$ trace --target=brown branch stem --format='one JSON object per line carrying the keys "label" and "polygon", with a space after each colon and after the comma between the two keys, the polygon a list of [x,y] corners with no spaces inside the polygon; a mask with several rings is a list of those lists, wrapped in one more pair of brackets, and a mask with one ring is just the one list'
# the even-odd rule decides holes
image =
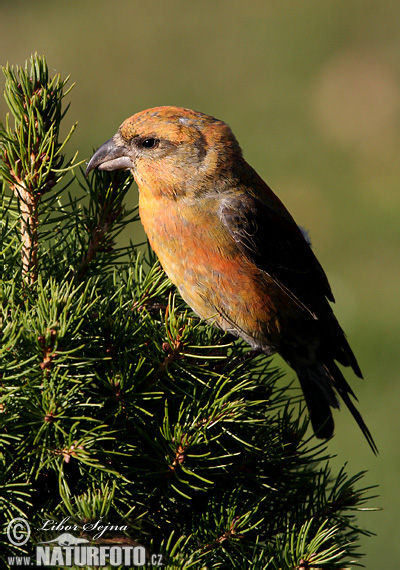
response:
{"label": "brown branch stem", "polygon": [[30,194],[21,180],[18,185],[13,188],[15,194],[20,203],[21,219],[21,232],[22,248],[21,252],[22,260],[22,275],[24,280],[27,285],[32,285],[36,282],[38,273],[38,205],[39,197]]}

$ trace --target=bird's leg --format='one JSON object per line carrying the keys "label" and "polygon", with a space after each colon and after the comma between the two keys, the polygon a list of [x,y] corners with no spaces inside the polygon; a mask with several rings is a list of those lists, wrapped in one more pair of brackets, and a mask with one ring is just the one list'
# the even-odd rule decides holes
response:
{"label": "bird's leg", "polygon": [[232,370],[238,366],[264,353],[264,352],[259,349],[252,349],[235,358],[226,364],[222,363],[218,363],[214,368],[215,371],[220,372],[224,371],[228,372]]}
{"label": "bird's leg", "polygon": [[232,368],[244,363],[262,354],[264,352],[257,348],[256,349],[252,349],[246,352],[240,356],[234,359],[230,364],[230,368]]}

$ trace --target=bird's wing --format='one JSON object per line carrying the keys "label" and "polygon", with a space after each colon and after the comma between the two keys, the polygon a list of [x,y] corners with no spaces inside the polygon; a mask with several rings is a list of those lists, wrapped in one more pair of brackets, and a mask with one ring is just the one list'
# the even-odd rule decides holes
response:
{"label": "bird's wing", "polygon": [[327,303],[325,299],[334,300],[327,278],[322,268],[302,232],[280,201],[267,186],[268,193],[265,199],[241,191],[230,194],[221,204],[219,215],[221,220],[243,254],[271,277],[282,290],[297,304],[317,318],[320,310],[326,311]]}

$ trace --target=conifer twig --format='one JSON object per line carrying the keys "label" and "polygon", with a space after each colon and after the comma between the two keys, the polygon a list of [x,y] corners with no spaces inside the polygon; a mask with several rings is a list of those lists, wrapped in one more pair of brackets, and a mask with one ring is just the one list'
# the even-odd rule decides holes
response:
{"label": "conifer twig", "polygon": [[60,122],[66,111],[62,112],[62,100],[69,91],[64,91],[68,78],[62,81],[59,74],[49,79],[47,64],[44,57],[34,54],[24,68],[16,66],[16,71],[8,65],[2,69],[5,76],[5,97],[14,118],[14,128],[10,127],[8,115],[5,127],[1,125],[0,173],[8,183],[17,200],[21,218],[22,264],[22,273],[25,283],[31,285],[36,282],[38,271],[38,251],[39,207],[42,196],[50,191],[72,167],[73,159],[62,169],[64,158],[61,152],[65,144],[70,137],[75,127],[71,129],[64,142],[58,140]]}

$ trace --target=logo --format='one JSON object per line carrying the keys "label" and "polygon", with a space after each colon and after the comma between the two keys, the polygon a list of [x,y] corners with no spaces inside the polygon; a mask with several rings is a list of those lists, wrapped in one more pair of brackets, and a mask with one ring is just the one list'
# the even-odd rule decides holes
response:
{"label": "logo", "polygon": [[[98,568],[109,566],[116,567],[163,566],[162,554],[149,554],[145,547],[135,542],[125,535],[120,535],[129,528],[125,525],[112,525],[100,519],[94,522],[84,524],[80,527],[70,521],[70,517],[66,517],[60,522],[48,519],[43,521],[42,526],[34,530],[58,533],[56,537],[36,543],[36,555],[33,559],[29,557],[8,557],[9,566],[27,565],[34,565],[41,567],[84,566]],[[23,518],[15,518],[7,526],[7,537],[9,542],[15,546],[24,546],[28,541],[31,534],[31,528],[29,522]],[[72,534],[82,532],[93,533],[91,540]],[[111,532],[118,532],[117,537],[105,538],[104,534],[110,535]]]}
{"label": "logo", "polygon": [[15,546],[22,546],[28,542],[30,535],[30,526],[27,520],[23,518],[15,518],[8,524],[6,533],[8,538],[9,542]]}

